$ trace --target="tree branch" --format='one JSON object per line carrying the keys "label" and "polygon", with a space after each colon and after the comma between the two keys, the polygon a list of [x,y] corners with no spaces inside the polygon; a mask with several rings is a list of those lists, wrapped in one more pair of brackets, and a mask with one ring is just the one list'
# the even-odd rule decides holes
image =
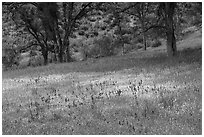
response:
{"label": "tree branch", "polygon": [[20,52],[23,50],[25,50],[33,46],[38,45],[40,44],[34,43],[30,45],[25,47],[20,48],[19,51]]}
{"label": "tree branch", "polygon": [[[146,32],[150,30],[150,29],[157,28],[162,28],[166,30],[166,27],[165,26],[157,25],[153,25],[151,26],[145,30],[143,31]],[[144,33],[142,31],[140,32],[135,36],[138,36],[142,34],[140,33]]]}
{"label": "tree branch", "polygon": [[86,8],[93,3],[91,2],[89,2],[89,3],[85,5],[75,17],[74,20],[76,20],[80,18],[81,18],[82,14],[84,13]]}
{"label": "tree branch", "polygon": [[166,27],[165,26],[157,25],[153,25],[151,26],[144,31],[146,32],[151,29],[156,28],[162,28],[166,30]]}
{"label": "tree branch", "polygon": [[33,35],[33,36],[40,44],[39,38],[38,40],[38,35],[36,33],[32,32],[30,28],[27,26],[27,28],[30,34]]}
{"label": "tree branch", "polygon": [[44,39],[44,35],[40,32],[39,32],[45,45],[47,45],[47,38]]}

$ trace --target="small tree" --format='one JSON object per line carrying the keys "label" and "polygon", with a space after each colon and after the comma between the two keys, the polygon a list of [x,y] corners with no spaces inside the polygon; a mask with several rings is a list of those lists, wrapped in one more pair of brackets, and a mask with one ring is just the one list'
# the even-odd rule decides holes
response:
{"label": "small tree", "polygon": [[[133,17],[136,21],[136,25],[139,26],[139,27],[141,30],[143,42],[144,48],[145,51],[147,47],[147,41],[146,43],[147,39],[146,41],[147,37],[146,32],[148,21],[148,15],[152,13],[150,13],[151,9],[149,8],[151,8],[149,3],[142,2],[138,2],[134,7],[129,9],[130,10],[125,11],[125,13],[127,13],[129,15],[133,16]],[[130,4],[132,4],[131,2]],[[138,31],[138,28],[137,29]]]}

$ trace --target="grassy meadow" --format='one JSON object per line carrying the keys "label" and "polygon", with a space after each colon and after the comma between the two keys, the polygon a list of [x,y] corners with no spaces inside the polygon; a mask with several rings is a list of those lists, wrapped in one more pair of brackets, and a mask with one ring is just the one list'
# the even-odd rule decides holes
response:
{"label": "grassy meadow", "polygon": [[166,55],[166,45],[156,48],[148,48],[147,51],[136,51],[120,56],[105,57],[98,59],[88,59],[87,61],[66,63],[62,64],[51,64],[46,66],[9,71],[3,72],[2,88],[2,134],[5,135],[37,135],[52,135],[56,134],[71,135],[90,135],[117,135],[121,134],[126,135],[178,135],[182,134],[193,135],[202,135],[202,40],[201,32],[196,32],[183,40],[177,42],[178,56],[170,59]]}

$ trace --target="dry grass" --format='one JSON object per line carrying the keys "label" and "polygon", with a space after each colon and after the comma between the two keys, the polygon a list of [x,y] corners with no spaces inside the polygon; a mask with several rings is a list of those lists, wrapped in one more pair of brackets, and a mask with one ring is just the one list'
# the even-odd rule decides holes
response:
{"label": "dry grass", "polygon": [[116,57],[103,58],[95,61],[91,60],[80,62],[66,64],[59,64],[13,71],[3,73],[2,114],[2,130],[3,134],[85,134],[152,134],[189,134],[202,134],[202,103],[201,62],[202,57],[201,47],[192,49],[184,49],[180,51],[178,56],[172,59],[167,58],[161,50],[134,53],[122,56]]}

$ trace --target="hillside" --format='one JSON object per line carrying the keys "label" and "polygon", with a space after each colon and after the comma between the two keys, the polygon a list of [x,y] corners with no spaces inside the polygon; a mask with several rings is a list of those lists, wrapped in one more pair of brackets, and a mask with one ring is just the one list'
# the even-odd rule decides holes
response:
{"label": "hillside", "polygon": [[196,31],[181,41],[177,42],[178,56],[171,59],[167,57],[165,52],[166,44],[156,48],[150,48],[145,51],[135,51],[122,56],[118,56],[106,57],[98,59],[88,59],[87,61],[58,64],[51,64],[47,66],[11,71],[7,71],[3,72],[2,90],[2,133],[5,134],[144,134],[202,134],[202,65],[202,32]]}

